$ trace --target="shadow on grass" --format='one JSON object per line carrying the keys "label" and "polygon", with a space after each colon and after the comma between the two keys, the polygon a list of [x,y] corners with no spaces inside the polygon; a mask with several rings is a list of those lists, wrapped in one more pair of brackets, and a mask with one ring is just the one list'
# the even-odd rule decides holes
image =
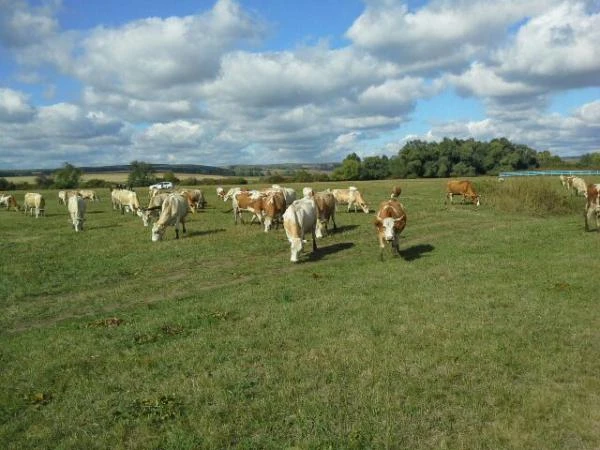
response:
{"label": "shadow on grass", "polygon": [[109,225],[103,225],[97,226],[93,225],[88,228],[85,229],[100,229],[111,228],[122,227],[122,225],[120,224],[111,224]]}
{"label": "shadow on grass", "polygon": [[223,228],[218,228],[220,229],[205,230],[201,231],[189,231],[187,234],[188,237],[201,236],[209,235],[227,231]]}
{"label": "shadow on grass", "polygon": [[335,229],[331,228],[332,229],[328,229],[328,233],[335,234],[337,234],[345,232],[350,231],[359,227],[359,225],[341,225],[343,226],[339,226]]}
{"label": "shadow on grass", "polygon": [[[346,250],[351,248],[356,244],[349,242],[344,243],[339,243],[331,245],[324,247],[325,246],[318,247],[317,252],[312,252],[307,255],[308,256],[307,261],[317,261],[321,259],[326,256]],[[309,243],[305,244],[308,248],[312,249],[312,244]]]}
{"label": "shadow on grass", "polygon": [[419,244],[400,251],[400,255],[404,260],[408,261],[412,261],[420,258],[426,253],[433,251],[435,247],[429,244]]}

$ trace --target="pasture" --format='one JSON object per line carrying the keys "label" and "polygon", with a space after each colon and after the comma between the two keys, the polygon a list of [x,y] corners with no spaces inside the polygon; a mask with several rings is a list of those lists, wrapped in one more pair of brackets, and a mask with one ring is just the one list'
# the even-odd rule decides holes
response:
{"label": "pasture", "polygon": [[[583,198],[569,197],[556,180],[547,183],[567,205],[557,214],[503,211],[494,179],[473,179],[475,187],[481,187],[481,206],[444,203],[444,179],[355,182],[373,212],[348,212],[341,206],[336,215],[337,231],[318,241],[319,251],[312,255],[310,239],[298,264],[289,263],[290,250],[282,227],[267,234],[257,224],[234,225],[230,205],[216,198],[214,188],[205,187],[208,208],[188,217],[187,235],[176,241],[172,227],[166,231],[166,240],[155,244],[137,216],[112,212],[108,190],[98,190],[102,201],[88,204],[85,232],[73,232],[65,206],[57,204],[57,191],[41,191],[46,198],[46,217],[36,219],[14,211],[0,210],[1,249],[0,446],[5,449],[74,448],[172,449],[213,448],[401,448],[580,449],[600,447],[600,313],[598,287],[600,233],[583,231]],[[398,182],[409,219],[400,239],[400,257],[381,260],[373,223],[375,209]],[[313,188],[347,187],[348,183],[312,183]],[[544,181],[534,179],[513,181],[535,185]],[[146,204],[147,192],[139,188],[141,204]],[[290,185],[301,195],[302,185]]]}

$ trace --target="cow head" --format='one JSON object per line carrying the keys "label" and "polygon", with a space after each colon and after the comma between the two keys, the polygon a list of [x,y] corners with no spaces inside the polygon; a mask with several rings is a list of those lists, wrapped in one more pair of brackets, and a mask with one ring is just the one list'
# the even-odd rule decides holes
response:
{"label": "cow head", "polygon": [[476,195],[472,197],[473,204],[474,203],[478,208],[480,205],[480,196],[478,195]]}
{"label": "cow head", "polygon": [[328,229],[328,220],[324,220],[320,219],[317,222],[316,226],[315,233],[316,238],[323,238],[326,233],[327,235]]}
{"label": "cow head", "polygon": [[403,218],[393,218],[389,217],[384,219],[376,218],[374,223],[378,231],[379,235],[383,237],[386,241],[391,242],[395,240],[397,234],[400,230],[401,225]]}
{"label": "cow head", "polygon": [[80,217],[78,217],[73,220],[73,225],[76,232],[83,231],[83,227],[84,219]]}
{"label": "cow head", "polygon": [[163,238],[165,230],[165,227],[160,225],[157,223],[155,223],[152,228],[152,242],[154,242],[161,241]]}

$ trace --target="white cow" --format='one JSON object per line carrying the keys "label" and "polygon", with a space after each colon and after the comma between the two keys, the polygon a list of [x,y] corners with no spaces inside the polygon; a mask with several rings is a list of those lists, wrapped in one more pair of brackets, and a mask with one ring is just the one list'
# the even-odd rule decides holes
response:
{"label": "white cow", "polygon": [[286,207],[292,204],[296,199],[297,198],[295,190],[291,188],[286,188],[276,184],[273,184],[271,188],[269,189],[279,191],[283,194],[286,203]]}
{"label": "white cow", "polygon": [[14,195],[10,194],[0,194],[0,206],[5,206],[8,210],[13,209],[17,212],[19,210],[19,206]]}
{"label": "white cow", "polygon": [[303,244],[306,233],[312,234],[313,248],[313,252],[317,251],[316,236],[317,208],[313,198],[304,198],[295,201],[287,208],[283,216],[284,229],[291,246],[291,253],[290,262],[297,262],[299,254],[303,249]]}
{"label": "white cow", "polygon": [[98,196],[94,190],[79,190],[78,192],[81,197],[88,200],[93,201],[100,201],[100,200]]}
{"label": "white cow", "polygon": [[111,197],[113,209],[119,209],[123,215],[127,207],[133,214],[137,214],[137,210],[140,208],[138,198],[136,192],[124,189],[114,189],[111,193]]}
{"label": "white cow", "polygon": [[347,211],[350,212],[350,208],[354,205],[354,211],[357,212],[357,206],[361,208],[364,213],[369,213],[369,208],[364,200],[360,192],[355,186],[351,186],[347,189],[333,189],[332,192],[334,195],[338,204],[347,204],[348,206]]}
{"label": "white cow", "polygon": [[78,195],[68,197],[68,210],[74,228],[76,232],[83,231],[83,225],[86,208],[86,204],[82,196]]}
{"label": "white cow", "polygon": [[186,233],[185,223],[185,219],[188,213],[189,209],[187,201],[181,194],[173,193],[168,195],[162,204],[161,212],[159,217],[152,229],[152,241],[154,242],[162,240],[167,226],[175,226],[176,239],[179,239],[179,225],[181,222],[183,233]]}
{"label": "white cow", "polygon": [[37,193],[26,193],[24,197],[24,213],[26,214],[29,210],[31,215],[33,215],[34,209],[36,218],[37,218],[41,215],[45,215],[45,200],[41,194]]}
{"label": "white cow", "polygon": [[150,198],[148,206],[145,208],[141,208],[137,210],[137,215],[142,218],[142,220],[144,227],[148,227],[151,221],[158,219],[164,200],[171,194],[162,192],[164,193],[159,193],[154,196]]}
{"label": "white cow", "polygon": [[571,181],[571,186],[575,195],[582,195],[587,198],[587,185],[584,179],[583,179],[579,177],[573,177]]}

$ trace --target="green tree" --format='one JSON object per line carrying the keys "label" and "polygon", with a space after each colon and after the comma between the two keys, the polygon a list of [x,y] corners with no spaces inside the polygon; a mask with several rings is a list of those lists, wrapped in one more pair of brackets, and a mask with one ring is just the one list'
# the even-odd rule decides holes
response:
{"label": "green tree", "polygon": [[564,162],[558,155],[554,155],[550,152],[546,150],[547,151],[538,152],[536,157],[539,167],[546,168],[563,166]]}
{"label": "green tree", "polygon": [[371,156],[367,157],[362,161],[360,169],[360,179],[365,180],[371,180],[384,179],[389,177],[390,173],[389,160],[386,155],[382,157],[378,156]]}
{"label": "green tree", "polygon": [[346,158],[341,165],[334,170],[332,175],[335,180],[355,180],[359,179],[361,163],[354,159],[350,159]]}
{"label": "green tree", "polygon": [[148,186],[156,182],[155,172],[150,164],[144,162],[138,161],[134,161],[130,163],[130,172],[128,176],[128,184],[132,186]]}
{"label": "green tree", "polygon": [[43,189],[47,189],[51,187],[54,183],[54,180],[46,174],[44,173],[40,173],[35,179],[35,183],[38,188]]}
{"label": "green tree", "polygon": [[78,187],[81,179],[82,174],[82,170],[66,162],[63,167],[59,170],[54,173],[54,187],[61,189],[73,189]]}
{"label": "green tree", "polygon": [[169,181],[175,184],[179,183],[180,180],[176,177],[173,171],[168,171],[164,173],[163,178],[164,181]]}

